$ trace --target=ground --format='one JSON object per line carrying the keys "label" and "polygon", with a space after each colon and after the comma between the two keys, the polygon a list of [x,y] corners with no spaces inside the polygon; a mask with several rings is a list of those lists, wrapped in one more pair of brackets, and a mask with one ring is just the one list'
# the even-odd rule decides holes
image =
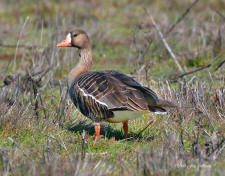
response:
{"label": "ground", "polygon": [[[225,71],[224,67],[225,49],[225,2],[213,0],[197,1],[191,6],[194,0],[182,1],[175,0],[171,1],[162,0],[149,2],[140,0],[103,1],[63,0],[46,1],[42,0],[37,2],[33,0],[10,1],[2,0],[0,4],[0,74],[0,150],[0,175],[224,175],[225,171],[225,86]],[[161,99],[165,99],[176,103],[179,108],[170,108],[167,114],[163,115],[150,113],[136,120],[129,122],[129,139],[123,139],[122,124],[101,123],[102,133],[104,137],[93,146],[94,128],[91,121],[80,114],[67,95],[66,85],[65,81],[70,70],[76,63],[78,58],[77,50],[72,48],[56,49],[56,44],[63,39],[70,30],[81,28],[87,32],[91,40],[94,60],[92,70],[103,70],[112,69],[128,74],[141,83],[149,87],[157,93]],[[164,43],[160,36],[159,31],[163,34]],[[151,17],[155,22],[159,30],[154,25]],[[165,47],[168,43],[170,51]]]}

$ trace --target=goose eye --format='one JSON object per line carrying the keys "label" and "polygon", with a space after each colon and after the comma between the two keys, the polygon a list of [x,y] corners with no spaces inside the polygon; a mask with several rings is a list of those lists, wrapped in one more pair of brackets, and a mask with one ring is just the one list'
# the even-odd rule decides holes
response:
{"label": "goose eye", "polygon": [[74,34],[73,37],[77,37],[78,35],[79,34]]}

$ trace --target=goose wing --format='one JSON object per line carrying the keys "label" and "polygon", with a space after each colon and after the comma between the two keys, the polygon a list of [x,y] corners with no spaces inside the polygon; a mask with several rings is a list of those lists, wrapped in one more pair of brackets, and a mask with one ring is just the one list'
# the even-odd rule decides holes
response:
{"label": "goose wing", "polygon": [[[97,106],[97,104],[106,108],[111,111],[125,110],[140,111],[144,111],[151,110],[151,107],[157,106],[158,99],[156,94],[150,89],[141,85],[130,77],[124,74],[114,71],[93,71],[95,72],[90,72],[83,74],[76,79],[73,85],[70,89],[76,88],[84,97],[89,97],[84,104],[90,104],[93,106]],[[90,99],[96,103],[94,104],[89,102]]]}

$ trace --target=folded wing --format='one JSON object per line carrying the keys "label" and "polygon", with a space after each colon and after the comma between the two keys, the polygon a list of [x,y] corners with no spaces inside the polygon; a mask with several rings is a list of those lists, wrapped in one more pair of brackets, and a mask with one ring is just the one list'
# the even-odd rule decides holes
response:
{"label": "folded wing", "polygon": [[100,72],[94,71],[96,72],[92,72],[86,73],[82,75],[75,81],[75,85],[84,95],[92,97],[97,102],[101,104],[106,106],[110,110],[123,110],[144,111],[151,110],[151,107],[157,106],[158,98],[156,94],[152,90],[148,88],[143,86],[130,77],[124,74],[114,71],[104,71]]}

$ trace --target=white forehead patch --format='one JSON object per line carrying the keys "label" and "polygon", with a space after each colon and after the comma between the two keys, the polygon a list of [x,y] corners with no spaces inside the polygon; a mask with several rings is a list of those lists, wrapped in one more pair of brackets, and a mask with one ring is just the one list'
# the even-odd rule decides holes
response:
{"label": "white forehead patch", "polygon": [[68,33],[66,37],[66,41],[69,43],[71,43],[71,33]]}

